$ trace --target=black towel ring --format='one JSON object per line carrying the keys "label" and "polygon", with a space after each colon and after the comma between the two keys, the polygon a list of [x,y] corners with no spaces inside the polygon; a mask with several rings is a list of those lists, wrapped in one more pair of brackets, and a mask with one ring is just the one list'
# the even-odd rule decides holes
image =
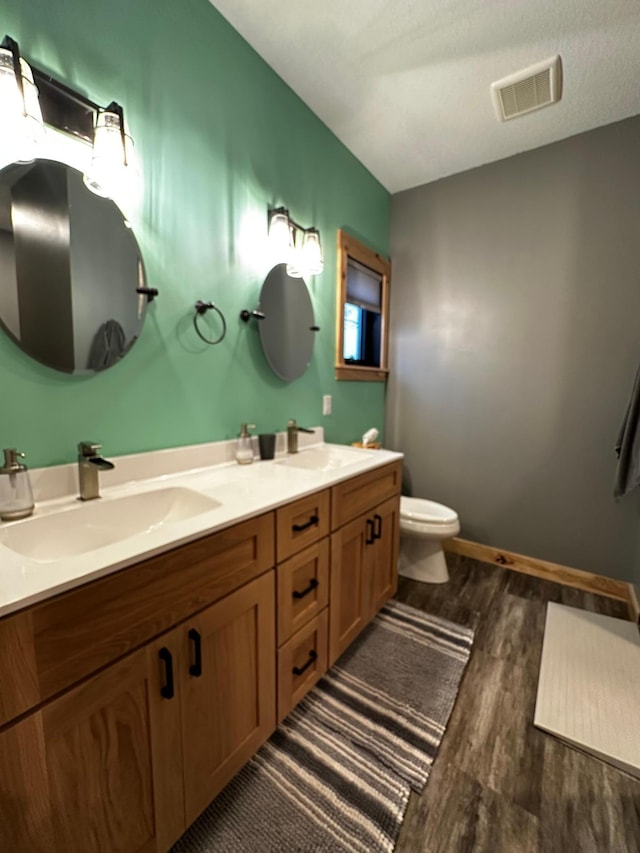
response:
{"label": "black towel ring", "polygon": [[[205,302],[198,300],[195,305],[195,313],[193,319],[194,328],[199,337],[205,342],[210,345],[215,345],[220,343],[224,338],[226,334],[226,320],[220,308],[212,302]],[[200,330],[198,326],[198,318],[206,314],[208,310],[213,310],[217,312],[222,322],[222,332],[218,338],[214,340],[207,338]]]}

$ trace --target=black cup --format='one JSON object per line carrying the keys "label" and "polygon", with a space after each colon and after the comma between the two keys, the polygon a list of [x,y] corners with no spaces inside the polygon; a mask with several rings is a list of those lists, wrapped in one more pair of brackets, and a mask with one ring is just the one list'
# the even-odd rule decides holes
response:
{"label": "black cup", "polygon": [[263,460],[273,459],[275,454],[275,449],[276,437],[275,433],[269,433],[265,434],[259,434],[258,438],[260,458]]}

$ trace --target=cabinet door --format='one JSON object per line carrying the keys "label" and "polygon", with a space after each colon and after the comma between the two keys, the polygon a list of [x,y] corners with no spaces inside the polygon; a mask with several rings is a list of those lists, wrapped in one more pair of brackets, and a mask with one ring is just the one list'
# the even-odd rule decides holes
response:
{"label": "cabinet door", "polygon": [[154,853],[173,840],[170,824],[176,813],[164,805],[158,781],[168,770],[163,764],[172,742],[179,741],[179,706],[159,708],[163,700],[157,688],[161,675],[150,649],[144,648],[74,689],[0,734],[0,834],[3,844],[14,853],[45,851],[52,853]]}
{"label": "cabinet door", "polygon": [[270,571],[183,623],[183,659],[186,663],[181,679],[186,819],[191,823],[275,729],[276,708],[275,693],[275,572]]}
{"label": "cabinet door", "polygon": [[339,656],[355,638],[366,623],[365,616],[365,580],[370,574],[369,566],[373,557],[373,521],[362,515],[331,535],[331,543],[329,666],[333,664]]}
{"label": "cabinet door", "polygon": [[156,642],[114,665],[82,686],[69,692],[43,709],[44,735],[56,850],[110,853],[154,853],[166,835],[165,820],[173,820],[175,804],[167,813],[164,802],[154,802],[154,783],[169,772],[163,765],[169,744],[179,742],[179,702],[162,698],[159,681],[166,677],[166,664],[151,652],[159,650]]}
{"label": "cabinet door", "polygon": [[46,764],[42,713],[34,713],[0,733],[0,849],[15,853],[50,853],[56,849],[52,840],[51,809]]}
{"label": "cabinet door", "polygon": [[397,569],[399,538],[399,497],[388,500],[373,511],[374,533],[376,540],[370,567],[368,620],[372,618],[395,592],[397,588]]}

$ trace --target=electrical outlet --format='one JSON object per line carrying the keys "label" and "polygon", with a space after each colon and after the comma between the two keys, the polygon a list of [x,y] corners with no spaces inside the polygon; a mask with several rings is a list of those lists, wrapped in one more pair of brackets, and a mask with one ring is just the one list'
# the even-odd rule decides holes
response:
{"label": "electrical outlet", "polygon": [[332,395],[323,395],[322,402],[322,411],[323,415],[327,416],[332,414]]}

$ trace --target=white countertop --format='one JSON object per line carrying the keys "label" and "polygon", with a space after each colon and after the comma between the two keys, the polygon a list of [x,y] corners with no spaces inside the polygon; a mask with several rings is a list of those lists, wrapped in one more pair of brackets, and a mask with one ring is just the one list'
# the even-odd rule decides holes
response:
{"label": "white countertop", "polygon": [[[0,521],[0,617],[128,566],[265,512],[346,479],[402,458],[403,454],[390,451],[348,449],[353,452],[354,461],[329,470],[320,471],[294,467],[283,463],[284,456],[247,465],[227,461],[198,468],[192,465],[198,453],[192,448],[185,452],[164,451],[114,459],[120,484],[108,486],[108,476],[101,475],[101,506],[111,501],[160,489],[186,488],[212,499],[218,503],[216,507],[185,519],[150,526],[143,532],[93,550],[59,559],[32,558],[3,545],[3,534],[8,528],[29,524],[30,519],[8,523]],[[81,518],[83,504],[77,500],[77,490],[51,499],[38,501],[38,475],[34,482],[37,503],[33,518],[40,518],[60,512],[77,514]],[[136,475],[164,469],[172,472],[123,482],[129,460],[131,469]],[[308,445],[302,440],[300,458],[308,449],[335,448],[344,451],[346,447],[327,444]],[[69,483],[74,466],[60,466],[59,471]],[[50,494],[51,469],[41,469]],[[176,471],[178,458],[191,465],[190,469]],[[221,455],[228,458],[230,442],[219,442],[227,451]],[[152,456],[156,461],[153,466],[148,463]],[[202,449],[216,446],[202,445]]]}

